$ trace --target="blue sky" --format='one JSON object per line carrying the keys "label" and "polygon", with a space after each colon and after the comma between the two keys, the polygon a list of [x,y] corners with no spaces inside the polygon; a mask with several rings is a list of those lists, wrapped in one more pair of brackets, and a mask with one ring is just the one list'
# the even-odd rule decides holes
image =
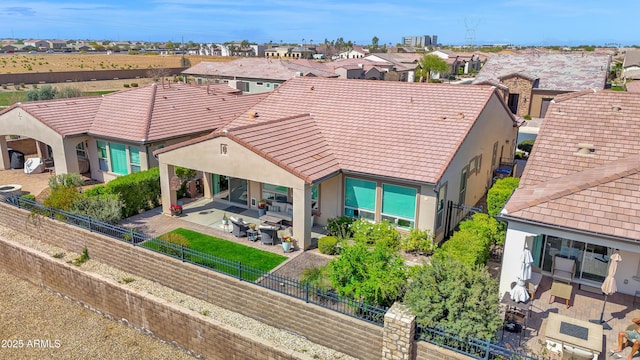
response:
{"label": "blue sky", "polygon": [[303,1],[285,0],[88,0],[1,0],[0,5],[0,38],[36,38],[174,41],[221,42],[247,39],[252,42],[299,43],[304,39],[306,43],[317,43],[342,37],[358,44],[369,44],[374,36],[378,36],[380,44],[395,44],[401,42],[403,36],[438,35],[439,42],[445,44],[465,44],[473,38],[476,45],[488,43],[510,43],[518,45],[568,45],[617,43],[623,45],[640,44],[640,34],[632,17],[640,11],[640,3],[636,0],[609,1],[597,0],[498,0],[476,1],[436,0],[384,2],[373,0],[366,1],[322,0]]}

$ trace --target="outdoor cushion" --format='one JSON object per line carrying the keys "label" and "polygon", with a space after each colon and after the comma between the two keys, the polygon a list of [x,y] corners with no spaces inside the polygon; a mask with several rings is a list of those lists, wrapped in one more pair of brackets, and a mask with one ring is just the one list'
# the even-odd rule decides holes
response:
{"label": "outdoor cushion", "polygon": [[590,351],[581,349],[570,345],[564,344],[563,347],[563,359],[589,360],[594,358],[594,354]]}
{"label": "outdoor cushion", "polygon": [[552,277],[555,280],[560,280],[564,281],[571,282],[575,274],[575,260],[571,259],[563,258],[555,255],[553,262]]}

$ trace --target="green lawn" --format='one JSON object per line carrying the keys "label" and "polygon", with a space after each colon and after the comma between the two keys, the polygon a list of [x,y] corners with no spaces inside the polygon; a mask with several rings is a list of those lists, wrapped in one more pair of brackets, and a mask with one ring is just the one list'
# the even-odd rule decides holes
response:
{"label": "green lawn", "polygon": [[[273,269],[288,258],[284,256],[246,246],[230,241],[203,234],[182,228],[178,228],[170,232],[179,234],[188,239],[190,249],[208,254],[234,262],[240,262],[244,266],[250,267],[267,272]],[[232,275],[237,276],[237,267],[218,264],[198,258],[192,258],[194,262],[209,266]],[[168,253],[172,251],[151,240],[144,243],[142,246],[162,252]],[[250,280],[255,280],[258,276],[243,273],[243,279]],[[179,254],[173,254],[179,256]]]}

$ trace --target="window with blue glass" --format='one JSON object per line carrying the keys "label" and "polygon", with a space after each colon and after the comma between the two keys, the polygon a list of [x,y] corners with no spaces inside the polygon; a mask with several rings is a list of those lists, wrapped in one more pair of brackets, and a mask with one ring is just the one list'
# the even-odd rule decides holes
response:
{"label": "window with blue glass", "polygon": [[139,149],[136,147],[131,146],[129,149],[130,165],[131,173],[141,172],[140,162]]}
{"label": "window with blue glass", "polygon": [[98,158],[99,162],[99,169],[102,171],[109,171],[108,160],[108,155],[106,142],[101,141],[97,141]]}
{"label": "window with blue glass", "polygon": [[413,228],[415,224],[416,201],[417,189],[415,188],[389,184],[382,184],[382,205],[381,218],[395,224],[399,227],[406,228]]}
{"label": "window with blue glass", "polygon": [[126,150],[126,146],[122,144],[109,143],[109,152],[111,163],[112,172],[117,174],[124,175],[128,174],[128,164]]}
{"label": "window with blue glass", "polygon": [[345,180],[345,190],[344,215],[355,218],[362,218],[373,221],[375,220],[376,202],[376,182],[357,179],[347,177]]}

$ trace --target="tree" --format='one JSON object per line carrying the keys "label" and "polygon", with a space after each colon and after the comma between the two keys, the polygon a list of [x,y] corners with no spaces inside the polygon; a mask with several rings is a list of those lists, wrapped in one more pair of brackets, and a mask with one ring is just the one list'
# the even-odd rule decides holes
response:
{"label": "tree", "polygon": [[417,317],[418,325],[429,327],[438,327],[463,338],[472,337],[483,340],[494,339],[497,331],[502,324],[502,320],[499,315],[498,281],[492,279],[485,267],[469,267],[456,262],[450,262],[433,259],[431,263],[420,266],[413,274],[412,280],[409,284],[403,302],[413,310]]}
{"label": "tree", "polygon": [[175,49],[175,44],[171,41],[167,41],[165,44],[165,48],[168,50],[172,50]]}
{"label": "tree", "polygon": [[449,70],[449,65],[445,61],[436,55],[432,54],[428,54],[421,58],[419,62],[419,75],[420,73],[419,82],[429,81],[430,76],[430,72],[439,73]]}
{"label": "tree", "polygon": [[535,139],[528,139],[520,142],[517,146],[518,149],[527,153],[527,154],[531,154],[530,153],[534,144]]}
{"label": "tree", "polygon": [[402,298],[407,282],[405,262],[395,249],[387,246],[384,242],[379,242],[372,246],[362,243],[348,246],[342,250],[340,256],[333,259],[327,266],[328,276],[332,286],[339,294],[355,298],[371,305],[390,306],[396,301]]}

